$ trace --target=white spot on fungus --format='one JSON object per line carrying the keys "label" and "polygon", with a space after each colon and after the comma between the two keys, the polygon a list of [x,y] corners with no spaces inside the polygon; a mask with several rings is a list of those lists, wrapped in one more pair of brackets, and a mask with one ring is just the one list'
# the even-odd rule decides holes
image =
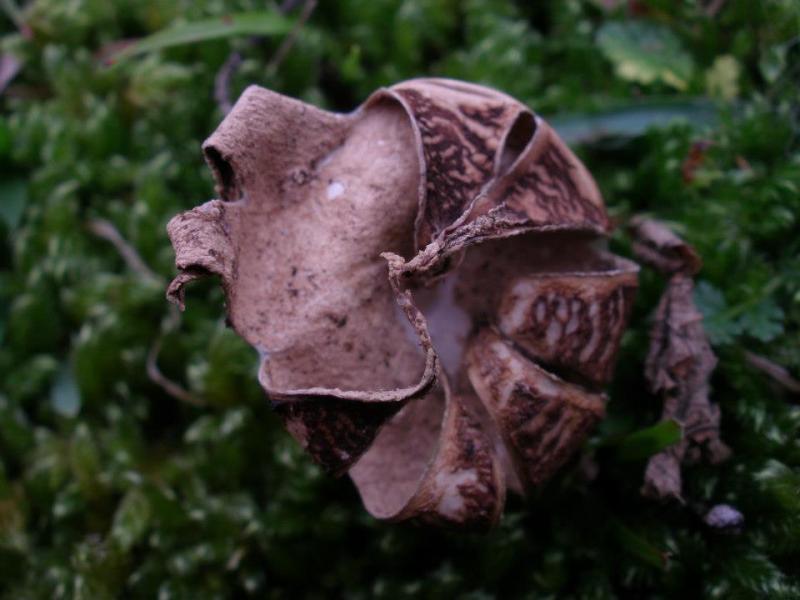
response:
{"label": "white spot on fungus", "polygon": [[328,200],[333,200],[342,195],[345,191],[345,187],[342,183],[337,181],[333,181],[328,185],[326,193]]}

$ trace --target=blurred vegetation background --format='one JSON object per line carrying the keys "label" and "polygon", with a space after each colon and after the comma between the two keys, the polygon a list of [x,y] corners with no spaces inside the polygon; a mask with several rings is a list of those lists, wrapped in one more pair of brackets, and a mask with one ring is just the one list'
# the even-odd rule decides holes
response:
{"label": "blurred vegetation background", "polygon": [[[9,598],[228,598],[232,597],[463,598],[800,598],[800,411],[791,378],[800,372],[800,5],[796,0],[546,0],[355,0],[267,3],[250,0],[34,0],[23,7],[1,0],[0,27],[0,595]],[[466,79],[504,89],[553,121],[595,174],[615,219],[645,212],[670,222],[705,258],[697,293],[720,362],[713,379],[713,399],[722,406],[722,436],[735,453],[722,467],[694,466],[684,470],[685,504],[646,501],[639,492],[661,403],[646,391],[642,373],[650,316],[664,283],[645,269],[630,331],[624,341],[607,417],[577,459],[534,497],[510,499],[505,520],[487,536],[444,533],[376,522],[365,513],[350,482],[325,477],[282,430],[255,382],[256,355],[225,326],[222,294],[214,282],[193,286],[188,310],[178,322],[164,299],[164,286],[175,270],[164,225],[172,215],[212,197],[212,183],[199,146],[224,116],[218,99],[256,83],[331,109],[351,110],[378,86],[428,74]],[[733,531],[710,527],[702,516],[718,503],[728,503],[744,514],[744,525]],[[160,373],[183,389],[170,393],[146,365],[156,354]],[[611,242],[618,253],[631,254],[623,230]],[[783,366],[783,385],[763,371]],[[310,18],[293,36],[292,23],[305,12]]]}

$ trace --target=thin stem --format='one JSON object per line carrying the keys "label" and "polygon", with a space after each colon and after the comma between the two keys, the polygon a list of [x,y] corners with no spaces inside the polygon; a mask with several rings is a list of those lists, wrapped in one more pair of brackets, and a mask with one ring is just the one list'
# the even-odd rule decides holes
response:
{"label": "thin stem", "polygon": [[794,378],[786,368],[762,356],[746,350],[744,354],[747,363],[768,376],[787,390],[794,394],[800,394],[800,381]]}
{"label": "thin stem", "polygon": [[[204,402],[177,383],[166,377],[158,367],[158,357],[166,333],[177,328],[180,320],[180,314],[176,306],[171,306],[168,316],[162,323],[160,332],[151,346],[146,359],[146,371],[150,380],[164,390],[167,394],[180,401],[198,407],[204,406]],[[95,235],[111,243],[131,270],[144,278],[155,282],[162,286],[166,285],[163,278],[153,271],[144,261],[136,250],[120,233],[110,221],[103,219],[92,219],[87,224],[87,229]]]}
{"label": "thin stem", "polygon": [[163,278],[148,267],[134,247],[128,242],[123,237],[117,229],[110,221],[103,219],[92,219],[87,224],[87,228],[95,235],[111,243],[131,270],[143,277],[164,284]]}
{"label": "thin stem", "polygon": [[301,30],[312,14],[317,5],[317,0],[306,0],[301,13],[292,29],[289,33],[283,40],[270,61],[267,66],[267,74],[274,74],[288,54],[294,44],[299,36]]}
{"label": "thin stem", "polygon": [[146,361],[146,369],[149,379],[154,383],[162,388],[167,394],[180,401],[198,407],[206,406],[203,400],[193,394],[179,384],[166,377],[161,371],[158,365],[158,356],[160,352],[164,337],[167,332],[176,328],[180,320],[180,314],[176,306],[171,306],[169,315],[162,324],[161,331],[149,350]]}
{"label": "thin stem", "polygon": [[228,57],[219,70],[215,78],[214,91],[214,97],[223,114],[229,113],[232,108],[232,102],[230,98],[230,87],[232,79],[242,62],[242,55],[238,52],[232,52]]}

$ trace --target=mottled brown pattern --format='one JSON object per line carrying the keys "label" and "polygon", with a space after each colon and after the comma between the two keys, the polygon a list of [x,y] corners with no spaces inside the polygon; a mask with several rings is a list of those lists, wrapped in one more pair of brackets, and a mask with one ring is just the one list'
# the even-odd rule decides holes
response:
{"label": "mottled brown pattern", "polygon": [[505,496],[500,466],[493,452],[490,441],[476,419],[468,413],[460,397],[452,396],[442,431],[447,434],[432,467],[420,486],[421,494],[408,506],[417,521],[442,527],[456,527],[483,531],[495,524],[501,515]]}
{"label": "mottled brown pattern", "polygon": [[532,358],[566,376],[597,386],[605,384],[611,377],[619,344],[631,312],[636,290],[635,270],[617,274],[580,274],[583,276],[543,277],[531,276],[514,281],[507,289],[499,307],[499,328]]}
{"label": "mottled brown pattern", "polygon": [[[221,198],[173,219],[168,228],[180,270],[167,293],[182,306],[184,285],[211,272],[221,276],[230,325],[260,353],[259,382],[289,431],[322,467],[333,473],[349,472],[369,513],[383,520],[413,520],[438,526],[485,529],[500,519],[507,487],[517,491],[542,483],[570,458],[604,411],[605,397],[589,390],[608,380],[636,284],[636,267],[597,250],[596,240],[611,227],[594,179],[545,121],[511,97],[489,88],[445,79],[421,79],[379,90],[352,114],[335,114],[251,85],[203,147]],[[437,295],[430,304],[422,301],[424,287]]]}
{"label": "mottled brown pattern", "polygon": [[530,161],[519,175],[505,185],[500,195],[499,202],[506,205],[509,209],[523,213],[535,224],[571,223],[592,228],[607,229],[608,220],[604,210],[587,197],[576,185],[576,174],[577,164],[572,160],[554,143],[549,143],[547,147],[536,160]]}
{"label": "mottled brown pattern", "polygon": [[694,249],[660,222],[638,217],[630,223],[635,239],[634,249],[638,257],[670,278],[657,308],[650,336],[650,346],[645,365],[645,375],[652,391],[663,398],[662,420],[672,419],[681,425],[683,432],[681,441],[650,458],[645,473],[643,493],[652,497],[682,499],[681,462],[695,462],[704,455],[713,463],[721,462],[730,455],[730,451],[720,438],[720,407],[711,402],[709,380],[717,362],[702,324],[703,317],[695,304],[693,296],[694,284],[692,277],[700,269],[701,261]]}
{"label": "mottled brown pattern", "polygon": [[645,474],[644,493],[661,498],[668,497],[682,499],[681,462],[696,462],[704,455],[713,463],[721,462],[729,456],[730,451],[720,438],[719,429],[721,416],[719,406],[711,402],[709,380],[717,362],[702,325],[702,315],[694,304],[692,278],[682,273],[675,273],[671,278],[657,308],[655,321],[650,336],[651,343],[646,362],[645,374],[652,391],[662,396],[664,400],[662,419],[673,419],[683,427],[682,441],[650,459]]}
{"label": "mottled brown pattern", "polygon": [[458,423],[456,429],[456,443],[461,451],[453,463],[459,470],[474,469],[478,475],[478,485],[460,485],[459,490],[464,501],[463,520],[468,520],[476,528],[483,529],[497,523],[503,508],[504,492],[501,488],[502,480],[498,472],[499,468],[488,439],[476,420],[469,415],[459,403]]}
{"label": "mottled brown pattern", "polygon": [[184,307],[184,286],[190,281],[213,273],[220,276],[224,286],[227,286],[235,269],[235,261],[231,255],[231,239],[224,217],[226,210],[226,204],[219,200],[212,200],[194,209],[185,212],[172,219],[168,226],[168,233],[176,248],[176,265],[182,272],[169,286],[167,296],[180,307]]}
{"label": "mottled brown pattern", "polygon": [[507,419],[505,426],[509,432],[511,442],[521,458],[521,467],[530,486],[537,486],[549,479],[574,453],[584,442],[588,433],[599,419],[599,415],[591,411],[576,408],[567,404],[560,398],[548,400],[536,395],[530,388],[523,385],[516,387],[510,405],[521,407],[527,405],[535,408],[525,420],[512,412]]}
{"label": "mottled brown pattern", "polygon": [[412,88],[401,88],[396,91],[409,106],[421,136],[427,177],[425,202],[419,225],[418,246],[423,246],[463,214],[469,204],[491,177],[496,152],[512,107],[463,92],[458,95],[462,99],[453,107],[433,99],[423,91]]}
{"label": "mottled brown pattern", "polygon": [[564,463],[583,442],[588,431],[604,413],[604,397],[564,381],[544,370],[514,350],[498,331],[485,327],[470,343],[467,360],[470,381],[489,412],[493,417],[512,452],[520,479],[528,486],[535,486],[543,482]]}
{"label": "mottled brown pattern", "polygon": [[324,399],[305,399],[301,397],[289,402],[276,403],[274,407],[291,433],[315,461],[326,471],[333,474],[343,473],[355,462],[372,443],[378,431],[378,427],[401,408],[401,404],[394,402],[385,402],[363,403],[344,400]]}

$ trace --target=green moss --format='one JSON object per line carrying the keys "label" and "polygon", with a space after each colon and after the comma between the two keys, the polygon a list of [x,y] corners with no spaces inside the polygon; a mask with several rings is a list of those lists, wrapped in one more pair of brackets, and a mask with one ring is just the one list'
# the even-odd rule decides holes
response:
{"label": "green moss", "polygon": [[[800,13],[795,2],[728,2],[712,17],[695,2],[648,1],[606,12],[601,1],[397,0],[322,2],[280,69],[266,70],[280,38],[216,40],[166,49],[107,68],[98,57],[106,45],[185,21],[264,9],[256,1],[35,0],[23,14],[34,35],[25,38],[5,19],[0,48],[22,60],[22,71],[0,99],[0,593],[9,598],[226,598],[230,597],[529,598],[800,598],[800,408],[743,358],[748,349],[800,373],[800,129],[796,95]],[[669,221],[700,251],[705,263],[697,293],[721,362],[713,378],[713,397],[723,408],[722,435],[735,453],[722,467],[695,466],[685,469],[686,505],[660,505],[639,495],[649,438],[634,452],[621,451],[617,440],[636,440],[659,418],[660,402],[645,391],[642,372],[648,322],[663,282],[646,272],[610,394],[609,416],[586,446],[600,473],[587,484],[573,463],[531,499],[511,498],[504,522],[487,536],[457,535],[377,523],[365,514],[349,482],[323,477],[282,430],[255,381],[256,356],[221,323],[222,295],[213,283],[193,286],[190,311],[173,328],[161,285],[128,269],[110,244],[91,235],[84,224],[95,217],[110,220],[165,282],[173,272],[173,257],[164,227],[169,217],[210,197],[213,188],[198,147],[222,116],[213,99],[214,76],[233,48],[245,58],[232,83],[233,96],[253,82],[333,108],[349,111],[376,87],[410,76],[441,75],[473,80],[505,90],[567,127],[617,218],[644,212]],[[146,355],[159,332],[163,334],[161,371],[209,403],[207,409],[181,404],[150,382],[145,371]],[[734,504],[746,517],[739,535],[714,532],[702,523],[702,511],[719,502]],[[694,143],[708,147],[691,170],[684,168]],[[626,254],[629,241],[619,232],[611,243]],[[708,92],[726,102],[697,102]]]}

